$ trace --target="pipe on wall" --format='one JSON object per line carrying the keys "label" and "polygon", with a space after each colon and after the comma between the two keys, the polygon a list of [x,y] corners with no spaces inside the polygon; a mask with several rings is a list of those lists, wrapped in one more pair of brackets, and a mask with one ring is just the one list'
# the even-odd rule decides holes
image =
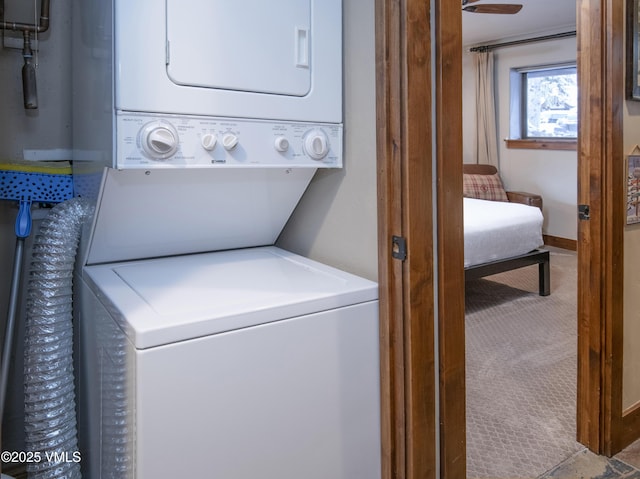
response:
{"label": "pipe on wall", "polygon": [[42,33],[47,31],[49,27],[50,0],[41,0],[40,9],[40,17],[37,25],[17,22],[9,22],[4,20],[0,21],[0,29],[4,30],[19,31],[33,33]]}
{"label": "pipe on wall", "polygon": [[30,32],[24,30],[24,45],[23,52],[24,64],[22,68],[23,96],[24,109],[37,109],[38,107],[37,87],[36,76],[36,66],[33,60],[33,53],[31,46]]}
{"label": "pipe on wall", "polygon": [[8,22],[4,20],[4,7],[0,13],[2,18],[0,22],[0,29],[4,30],[19,31],[23,32],[24,42],[23,52],[24,64],[22,70],[23,92],[23,101],[25,109],[32,110],[38,108],[36,73],[36,66],[33,61],[33,53],[31,47],[31,35],[46,32],[49,27],[50,0],[41,0],[39,22],[36,24],[29,24],[17,22]]}

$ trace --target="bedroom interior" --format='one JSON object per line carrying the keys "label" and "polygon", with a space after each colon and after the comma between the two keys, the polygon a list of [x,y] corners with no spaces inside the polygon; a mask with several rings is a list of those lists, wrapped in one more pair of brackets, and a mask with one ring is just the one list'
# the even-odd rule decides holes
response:
{"label": "bedroom interior", "polygon": [[[577,319],[574,263],[577,240],[577,157],[575,149],[563,144],[563,150],[553,150],[536,144],[532,150],[510,140],[509,120],[510,102],[508,96],[510,70],[527,66],[552,65],[576,60],[576,39],[568,37],[495,49],[495,90],[501,93],[496,102],[497,145],[500,173],[506,189],[523,189],[539,193],[544,200],[544,239],[551,252],[551,295],[545,298],[535,295],[535,276],[525,268],[467,283],[466,315],[467,413],[467,477],[567,478],[572,477],[640,477],[640,441],[635,442],[611,458],[593,454],[576,441],[576,389],[575,354]],[[514,33],[528,31],[520,24],[498,38],[472,38],[480,22],[475,16],[463,16],[463,103],[464,163],[475,163],[477,158],[474,118],[475,87],[468,73],[474,70],[470,46],[509,42],[527,37]],[[638,315],[631,305],[637,303],[633,294],[624,297],[624,366],[637,358],[632,338]],[[623,368],[625,388],[621,388],[622,414],[635,418],[638,381],[631,378],[632,368]],[[636,102],[626,101],[624,111],[624,153],[631,151],[638,138],[633,132],[640,109]],[[625,264],[636,259],[637,229],[627,227],[624,232]],[[575,24],[555,25],[542,23],[530,36],[539,37],[575,29]],[[547,11],[546,21],[566,20],[561,9],[569,3],[575,8],[574,2],[557,2],[552,5],[539,5]],[[624,285],[638,284],[635,268],[624,268]],[[525,12],[531,2],[523,2]],[[500,31],[495,26],[485,30]]]}
{"label": "bedroom interior", "polygon": [[[576,441],[576,392],[577,282],[576,259],[577,157],[575,143],[527,145],[496,139],[512,139],[510,116],[513,100],[509,95],[511,69],[576,62],[575,2],[520,2],[525,5],[518,15],[463,15],[463,155],[464,187],[479,162],[495,165],[505,189],[531,191],[539,195],[544,221],[542,228],[547,259],[538,261],[539,271],[537,278],[532,267],[522,268],[537,262],[524,263],[499,261],[497,269],[484,271],[475,276],[468,269],[468,206],[465,199],[465,228],[467,435],[467,478],[510,478],[563,477],[561,463],[579,458],[585,447]],[[497,98],[487,100],[496,107],[486,112],[482,104],[486,89],[496,91]],[[545,264],[552,285],[547,282],[547,297],[543,296]],[[490,76],[477,80],[483,70],[489,70]],[[480,48],[473,47],[496,44],[501,48]],[[596,477],[595,466],[585,477]],[[528,248],[536,255],[539,244]],[[482,56],[489,57],[483,65],[478,59]]]}

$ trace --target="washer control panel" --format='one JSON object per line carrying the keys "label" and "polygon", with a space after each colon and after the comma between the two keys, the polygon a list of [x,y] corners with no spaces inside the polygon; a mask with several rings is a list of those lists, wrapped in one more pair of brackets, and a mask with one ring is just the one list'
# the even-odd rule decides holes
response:
{"label": "washer control panel", "polygon": [[324,124],[213,117],[202,117],[171,115],[142,114],[127,112],[118,112],[116,119],[117,141],[117,169],[140,168],[200,168],[232,166],[342,168],[342,154],[343,128],[341,124]]}

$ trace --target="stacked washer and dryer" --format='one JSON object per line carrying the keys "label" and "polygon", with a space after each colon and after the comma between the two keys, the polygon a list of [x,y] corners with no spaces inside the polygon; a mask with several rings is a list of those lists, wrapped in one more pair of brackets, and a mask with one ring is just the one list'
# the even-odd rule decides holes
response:
{"label": "stacked washer and dryer", "polygon": [[95,216],[83,239],[81,268],[77,272],[77,349],[79,429],[84,478],[206,477],[232,479],[370,479],[380,476],[378,309],[377,284],[272,246],[318,168],[342,168],[342,0],[135,0],[74,0],[74,177],[76,193],[95,201]]}

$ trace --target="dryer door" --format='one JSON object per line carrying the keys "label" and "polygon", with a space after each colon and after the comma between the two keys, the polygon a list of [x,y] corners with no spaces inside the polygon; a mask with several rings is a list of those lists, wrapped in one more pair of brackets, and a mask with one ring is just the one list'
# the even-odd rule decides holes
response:
{"label": "dryer door", "polygon": [[280,0],[276,2],[259,0],[167,0],[167,72],[173,82],[180,85],[250,92],[298,96],[308,95],[311,87],[311,62],[310,53],[311,31],[311,0]]}

